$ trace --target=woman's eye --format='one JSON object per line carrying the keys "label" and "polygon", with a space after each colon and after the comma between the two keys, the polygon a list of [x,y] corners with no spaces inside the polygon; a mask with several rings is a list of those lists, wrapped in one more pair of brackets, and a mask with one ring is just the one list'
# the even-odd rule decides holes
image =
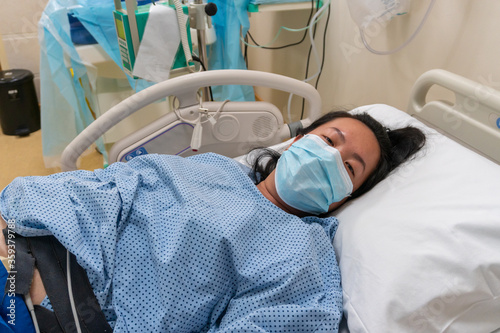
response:
{"label": "woman's eye", "polygon": [[332,146],[333,146],[333,141],[327,136],[325,136],[325,138],[326,142]]}
{"label": "woman's eye", "polygon": [[354,177],[355,173],[354,175],[354,170],[352,166],[351,167],[350,163],[346,162],[346,165],[349,170],[353,175]]}

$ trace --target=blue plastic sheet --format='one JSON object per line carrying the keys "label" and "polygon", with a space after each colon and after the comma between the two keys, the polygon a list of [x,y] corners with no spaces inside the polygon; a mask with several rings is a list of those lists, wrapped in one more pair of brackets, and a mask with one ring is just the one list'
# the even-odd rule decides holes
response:
{"label": "blue plastic sheet", "polygon": [[[85,128],[94,120],[90,109],[97,110],[96,96],[91,86],[95,84],[95,79],[82,61],[71,39],[70,26],[68,19],[68,13],[72,13],[83,25],[112,59],[122,68],[113,17],[114,4],[112,0],[50,0],[42,14],[39,24],[39,39],[41,52],[40,59],[42,140],[44,160],[47,167],[55,167],[59,165],[60,156],[65,147]],[[139,91],[151,85],[147,81],[128,78],[132,87]],[[99,150],[105,154],[105,150],[101,138],[97,143]]]}
{"label": "blue plastic sheet", "polygon": [[0,290],[2,290],[3,297],[0,301],[0,332],[7,333],[35,333],[35,329],[30,315],[22,296],[21,295],[8,293],[3,294],[6,284],[11,282],[8,280],[9,274],[2,263],[0,263]]}
{"label": "blue plastic sheet", "polygon": [[[240,26],[244,36],[250,27],[247,9],[250,0],[213,0],[218,9],[217,14],[212,17],[212,21],[216,31],[217,41],[208,47],[209,67],[210,70],[223,69],[246,69],[246,65],[242,55],[240,44]],[[253,87],[249,86],[241,86],[230,85],[213,87],[212,88],[214,99],[219,100],[229,99],[235,101],[255,101]]]}

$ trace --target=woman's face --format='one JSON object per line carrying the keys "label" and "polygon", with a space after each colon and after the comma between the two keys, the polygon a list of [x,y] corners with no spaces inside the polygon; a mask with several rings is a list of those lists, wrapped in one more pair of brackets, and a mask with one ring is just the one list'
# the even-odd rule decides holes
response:
{"label": "woman's face", "polygon": [[[320,137],[340,152],[345,167],[350,177],[353,184],[353,192],[358,189],[375,169],[381,154],[378,142],[373,132],[363,123],[357,119],[347,118],[338,118],[320,126],[309,133],[314,134]],[[330,205],[330,210],[337,208],[343,201]]]}

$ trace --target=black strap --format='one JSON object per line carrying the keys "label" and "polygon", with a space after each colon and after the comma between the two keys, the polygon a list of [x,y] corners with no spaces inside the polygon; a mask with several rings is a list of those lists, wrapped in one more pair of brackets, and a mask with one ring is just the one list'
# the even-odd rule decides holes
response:
{"label": "black strap", "polygon": [[59,325],[63,332],[75,332],[76,329],[71,308],[69,301],[69,294],[67,289],[66,276],[66,271],[65,262],[63,263],[57,255],[51,241],[50,236],[25,238],[36,260],[37,267],[40,273],[44,287],[52,306]]}
{"label": "black strap", "polygon": [[77,262],[75,256],[71,253],[70,264],[72,287],[77,312],[79,317],[87,328],[89,332],[113,332],[103,313],[94,293],[85,271]]}
{"label": "black strap", "polygon": [[[52,236],[45,236],[43,237],[26,238],[29,244],[37,263],[43,283],[54,310],[57,319],[64,332],[75,332],[76,328],[69,298],[67,279],[67,256],[69,252]],[[71,281],[74,301],[82,332],[113,332],[100,308],[85,271],[76,261],[74,255],[70,254],[70,259]]]}
{"label": "black strap", "polygon": [[[11,261],[12,265],[11,265],[4,291],[5,294],[12,293],[26,295],[29,291],[31,286],[35,264],[35,260],[30,253],[26,241],[17,241],[17,235],[10,232],[8,228],[3,229],[5,242],[9,249],[15,250],[15,260]],[[14,245],[11,248],[10,245]]]}
{"label": "black strap", "polygon": [[34,305],[35,313],[40,331],[42,333],[64,333],[60,325],[54,312],[47,309],[39,305]]}

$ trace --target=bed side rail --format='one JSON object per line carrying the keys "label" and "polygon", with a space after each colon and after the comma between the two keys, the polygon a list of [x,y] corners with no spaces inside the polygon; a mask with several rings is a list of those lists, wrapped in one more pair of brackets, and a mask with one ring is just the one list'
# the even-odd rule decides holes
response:
{"label": "bed side rail", "polygon": [[[424,73],[416,81],[411,91],[410,100],[407,112],[411,115],[433,126],[496,162],[500,164],[500,92],[491,87],[486,86],[456,74],[440,69],[435,69]],[[426,97],[432,85],[438,85],[454,93],[456,102],[444,101],[434,101],[426,102]]]}
{"label": "bed side rail", "polygon": [[199,103],[197,93],[200,88],[221,85],[246,85],[267,87],[289,92],[302,97],[306,100],[308,106],[305,119],[301,121],[304,127],[308,126],[312,121],[321,115],[321,98],[316,89],[308,83],[278,74],[247,70],[215,70],[211,71],[193,73],[164,81],[145,89],[124,100],[102,115],[86,128],[66,147],[62,154],[61,161],[61,167],[63,171],[77,170],[76,161],[80,155],[103,134],[119,122],[146,105],[166,97],[175,96],[179,102],[179,108],[195,105]]}

